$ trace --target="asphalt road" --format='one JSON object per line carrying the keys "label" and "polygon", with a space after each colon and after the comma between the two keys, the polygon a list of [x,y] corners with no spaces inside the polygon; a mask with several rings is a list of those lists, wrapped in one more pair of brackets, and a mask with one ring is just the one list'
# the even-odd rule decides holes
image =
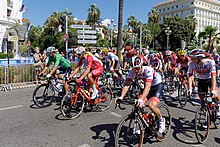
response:
{"label": "asphalt road", "polygon": [[[123,111],[119,109],[114,109],[114,103],[112,104],[110,109],[104,112],[92,112],[82,113],[81,116],[74,120],[67,120],[62,117],[59,108],[59,99],[49,107],[40,109],[33,105],[32,99],[32,95],[34,88],[27,88],[25,89],[18,89],[11,92],[4,92],[0,91],[0,147],[53,147],[110,147],[114,146],[114,136],[117,125],[122,118],[124,116],[130,112],[131,107],[129,107]],[[194,132],[194,119],[196,110],[198,106],[192,106],[189,102],[184,108],[180,108],[177,101],[173,97],[175,94],[171,96],[167,95],[168,104],[172,114],[172,128],[170,133],[168,139],[163,142],[157,142],[154,138],[146,142],[143,146],[172,147],[183,147],[187,146],[196,147],[209,147],[220,146],[220,129],[212,129],[211,130],[207,140],[204,144],[198,144]],[[213,125],[210,126],[213,128]]]}

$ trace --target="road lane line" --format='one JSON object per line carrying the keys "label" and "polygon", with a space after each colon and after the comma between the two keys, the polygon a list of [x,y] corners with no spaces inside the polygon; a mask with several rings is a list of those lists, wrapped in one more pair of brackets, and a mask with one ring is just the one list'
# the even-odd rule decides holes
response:
{"label": "road lane line", "polygon": [[22,105],[17,105],[19,106],[14,106],[5,108],[1,108],[0,111],[2,111],[11,109],[20,108],[24,106]]}
{"label": "road lane line", "polygon": [[207,146],[201,145],[191,145],[194,147],[205,147]]}
{"label": "road lane line", "polygon": [[90,147],[90,145],[86,144],[84,144],[79,146],[77,147]]}
{"label": "road lane line", "polygon": [[114,112],[111,112],[110,114],[117,117],[121,117],[123,116]]}

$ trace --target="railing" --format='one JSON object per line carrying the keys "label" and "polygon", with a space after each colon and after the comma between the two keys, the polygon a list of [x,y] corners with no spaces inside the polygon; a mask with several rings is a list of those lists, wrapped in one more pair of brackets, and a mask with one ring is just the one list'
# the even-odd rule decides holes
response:
{"label": "railing", "polygon": [[[6,91],[19,88],[25,88],[35,86],[41,82],[37,80],[37,76],[39,73],[43,68],[46,65],[44,64],[24,64],[22,65],[16,65],[4,66],[0,66],[0,90],[2,91]],[[75,67],[76,63],[71,63],[72,70]],[[54,66],[50,66],[50,69],[54,68],[52,67]]]}

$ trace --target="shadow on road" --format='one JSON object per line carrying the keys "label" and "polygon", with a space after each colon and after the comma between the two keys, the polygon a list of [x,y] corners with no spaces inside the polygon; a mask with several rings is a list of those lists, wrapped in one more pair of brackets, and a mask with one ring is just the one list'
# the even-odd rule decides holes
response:
{"label": "shadow on road", "polygon": [[105,143],[104,147],[112,147],[114,146],[115,138],[115,132],[118,124],[103,124],[95,126],[94,126],[90,128],[90,129],[96,133],[96,135],[91,137],[93,138],[92,139],[96,140],[100,140],[101,142],[105,142]]}
{"label": "shadow on road", "polygon": [[172,121],[174,125],[171,127],[174,131],[173,132],[173,137],[177,140],[188,145],[198,144],[198,143],[195,138],[194,131],[194,120],[195,122],[194,118],[191,122],[187,120],[186,121],[184,117],[179,117],[178,119],[174,118],[172,118]]}
{"label": "shadow on road", "polygon": [[216,137],[214,137],[214,139],[219,145],[220,143],[220,138]]}

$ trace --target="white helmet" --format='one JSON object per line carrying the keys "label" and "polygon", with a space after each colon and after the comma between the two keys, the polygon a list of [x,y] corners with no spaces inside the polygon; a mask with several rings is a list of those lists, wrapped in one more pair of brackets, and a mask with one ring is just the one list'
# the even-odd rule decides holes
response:
{"label": "white helmet", "polygon": [[85,48],[81,46],[79,46],[79,47],[75,49],[77,55],[78,54],[83,54],[81,53],[85,52]]}
{"label": "white helmet", "polygon": [[138,56],[133,56],[132,59],[132,67],[136,68],[141,66],[143,62],[141,58]]}
{"label": "white helmet", "polygon": [[166,56],[170,56],[172,52],[169,50],[166,51]]}
{"label": "white helmet", "polygon": [[46,51],[47,53],[56,52],[56,48],[52,46],[50,47],[48,47]]}

